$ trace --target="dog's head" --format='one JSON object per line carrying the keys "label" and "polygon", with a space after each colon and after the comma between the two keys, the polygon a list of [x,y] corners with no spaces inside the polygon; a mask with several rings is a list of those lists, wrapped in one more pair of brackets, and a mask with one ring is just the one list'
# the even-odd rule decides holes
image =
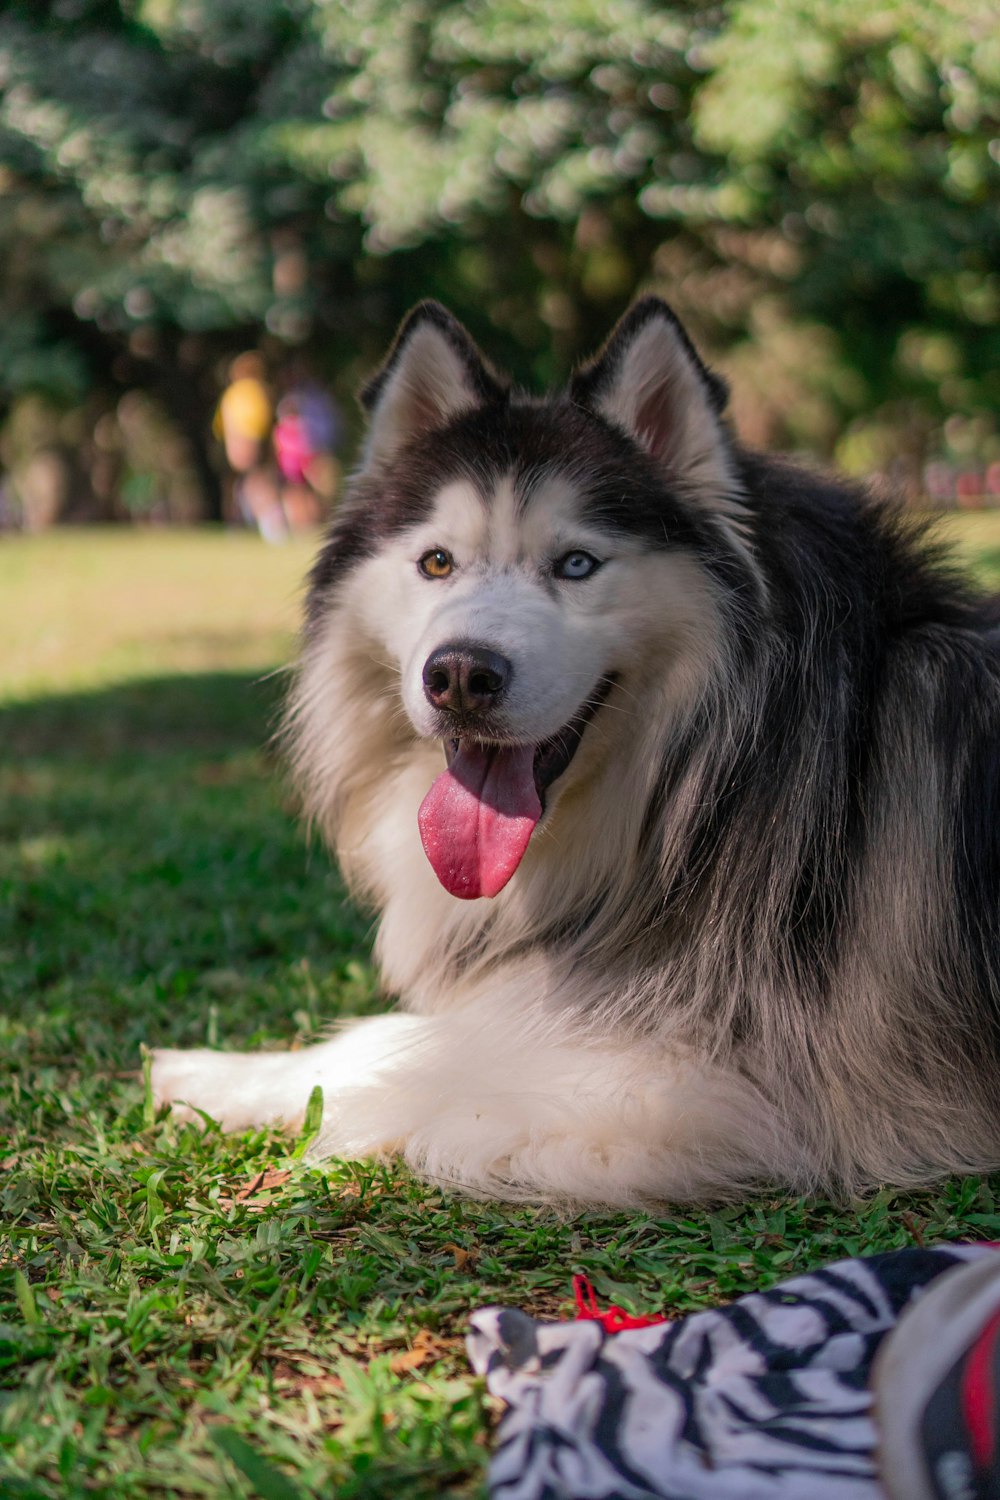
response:
{"label": "dog's head", "polygon": [[[429,784],[418,817],[423,846],[442,884],[457,897],[495,896],[519,865],[537,824],[568,791],[607,768],[610,747],[627,744],[649,718],[678,717],[718,655],[720,579],[726,568],[750,567],[736,466],[721,414],[726,388],[706,370],[670,309],[652,297],[637,304],[616,328],[601,354],[577,374],[567,392],[541,401],[518,395],[488,366],[463,328],[437,303],[420,304],[406,319],[383,368],[362,394],[371,421],[362,465],[313,574],[307,701],[316,702],[325,671],[330,694],[351,694],[397,708],[394,733],[412,742],[440,744],[442,770]],[[343,654],[344,630],[354,645],[350,665]]]}

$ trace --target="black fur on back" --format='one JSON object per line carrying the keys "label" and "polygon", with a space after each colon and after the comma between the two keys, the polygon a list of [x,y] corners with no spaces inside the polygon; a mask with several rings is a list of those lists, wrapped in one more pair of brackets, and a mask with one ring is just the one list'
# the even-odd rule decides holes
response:
{"label": "black fur on back", "polygon": [[[755,684],[743,730],[728,742],[704,816],[691,830],[689,860],[662,907],[672,924],[681,909],[701,923],[727,881],[748,879],[748,856],[762,878],[783,887],[785,952],[773,956],[797,974],[800,992],[822,996],[825,976],[836,964],[838,940],[848,933],[853,881],[885,774],[907,775],[906,765],[886,763],[886,715],[926,712],[928,664],[936,663],[930,730],[943,763],[958,773],[951,784],[958,838],[956,911],[985,960],[988,930],[996,931],[998,826],[990,816],[1000,782],[1000,640],[993,633],[999,605],[973,588],[928,534],[928,525],[892,504],[876,502],[859,488],[779,460],[741,452],[741,477],[751,501],[754,554],[766,581],[768,606],[756,609],[745,595],[730,614],[744,672]],[[793,829],[806,811],[811,815],[794,848],[788,839],[776,856],[773,829]],[[987,990],[991,999],[1000,986],[1000,955],[994,935]],[[682,772],[687,749],[665,771],[665,800],[672,777]],[[782,871],[763,868],[771,856],[787,861]],[[915,687],[909,702],[900,690],[908,679]],[[972,890],[971,867],[979,872],[979,889]]]}

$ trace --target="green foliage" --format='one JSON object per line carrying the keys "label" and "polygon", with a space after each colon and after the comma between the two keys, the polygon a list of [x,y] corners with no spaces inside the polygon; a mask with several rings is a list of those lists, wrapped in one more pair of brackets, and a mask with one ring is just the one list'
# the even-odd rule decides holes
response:
{"label": "green foliage", "polygon": [[858,0],[826,0],[810,5],[747,0],[733,10],[733,23],[708,50],[711,73],[695,100],[697,140],[726,159],[717,191],[720,217],[732,220],[734,205],[749,224],[779,223],[796,249],[788,267],[795,310],[839,331],[842,355],[863,377],[862,399],[908,396],[935,414],[995,407],[1000,391],[995,372],[1000,358],[1000,305],[997,131],[1000,123],[1000,39],[992,7],[977,0],[943,4],[923,0],[873,7]]}
{"label": "green foliage", "polygon": [[215,356],[265,331],[282,346],[308,345],[347,383],[378,354],[407,303],[424,294],[442,295],[522,378],[549,379],[598,339],[631,295],[648,283],[667,293],[746,388],[750,432],[831,451],[844,423],[875,407],[875,423],[923,452],[949,412],[980,423],[988,457],[997,445],[989,414],[1000,404],[1000,216],[1000,35],[990,0],[735,0],[728,6],[632,0],[360,0],[41,0],[7,6],[0,18],[0,311],[21,354],[0,364],[4,389],[148,382],[183,356],[198,367],[207,405],[216,387]]}

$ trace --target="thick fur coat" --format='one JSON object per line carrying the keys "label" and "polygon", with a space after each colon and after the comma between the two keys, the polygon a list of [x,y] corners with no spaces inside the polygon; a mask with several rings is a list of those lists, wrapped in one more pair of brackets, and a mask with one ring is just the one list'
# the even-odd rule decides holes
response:
{"label": "thick fur coat", "polygon": [[288,747],[309,818],[331,843],[354,890],[380,913],[376,956],[402,1011],[357,1024],[298,1054],[158,1053],[153,1076],[159,1097],[205,1108],[230,1127],[299,1118],[314,1083],[324,1087],[323,1151],[340,1154],[399,1152],[421,1173],[475,1193],[602,1203],[716,1198],[762,1182],[845,1191],[1000,1166],[1000,825],[997,814],[1000,731],[1000,618],[905,516],[853,487],[742,448],[723,417],[726,394],[663,302],[637,303],[565,392],[539,400],[510,390],[443,307],[424,303],[411,314],[365,398],[371,425],[364,460],[313,569],[302,657],[288,711]]}

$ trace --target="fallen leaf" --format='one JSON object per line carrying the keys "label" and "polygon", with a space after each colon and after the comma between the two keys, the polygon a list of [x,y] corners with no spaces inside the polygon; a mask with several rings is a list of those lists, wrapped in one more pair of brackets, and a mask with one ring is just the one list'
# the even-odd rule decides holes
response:
{"label": "fallen leaf", "polygon": [[468,1249],[452,1242],[446,1242],[442,1248],[451,1252],[455,1262],[455,1266],[458,1271],[462,1271],[473,1268],[478,1257],[478,1252],[474,1249]]}
{"label": "fallen leaf", "polygon": [[257,1174],[246,1182],[236,1195],[237,1201],[244,1201],[259,1192],[271,1190],[284,1184],[292,1176],[291,1171],[268,1168]]}
{"label": "fallen leaf", "polygon": [[390,1368],[393,1373],[399,1375],[417,1368],[432,1357],[431,1351],[425,1348],[414,1347],[409,1350],[403,1351],[393,1357],[390,1361]]}
{"label": "fallen leaf", "polygon": [[463,1345],[464,1340],[455,1338],[444,1338],[425,1328],[421,1328],[415,1336],[411,1348],[400,1352],[390,1359],[390,1369],[395,1374],[402,1374],[418,1368],[429,1360],[439,1359]]}
{"label": "fallen leaf", "polygon": [[217,1200],[219,1207],[226,1211],[230,1210],[237,1204],[255,1210],[269,1205],[269,1199],[259,1196],[282,1186],[292,1175],[290,1171],[267,1168],[248,1179],[232,1194],[220,1194]]}

